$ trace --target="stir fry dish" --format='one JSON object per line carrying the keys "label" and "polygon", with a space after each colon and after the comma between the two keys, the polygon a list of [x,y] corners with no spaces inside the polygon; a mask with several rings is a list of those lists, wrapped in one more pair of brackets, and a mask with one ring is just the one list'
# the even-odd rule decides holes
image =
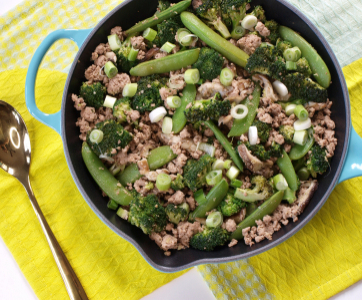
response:
{"label": "stir fry dish", "polygon": [[296,32],[268,18],[268,12],[248,0],[185,0],[175,4],[161,0],[154,15],[125,31],[119,26],[114,27],[92,53],[90,66],[85,70],[85,78],[78,95],[72,94],[73,105],[80,113],[77,123],[83,145],[81,150],[84,163],[108,202],[107,206],[126,222],[138,227],[140,234],[148,235],[168,257],[172,251],[191,247],[203,251],[212,251],[222,246],[234,246],[241,240],[251,246],[266,239],[272,240],[273,233],[291,221],[296,222],[318,187],[318,181],[327,175],[337,142],[334,121],[330,118],[332,102],[328,98],[328,89],[331,79],[327,66],[312,46]]}

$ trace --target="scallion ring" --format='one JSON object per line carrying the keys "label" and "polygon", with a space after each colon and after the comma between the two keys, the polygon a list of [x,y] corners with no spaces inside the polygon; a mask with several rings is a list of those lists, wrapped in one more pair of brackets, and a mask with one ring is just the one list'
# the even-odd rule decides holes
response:
{"label": "scallion ring", "polygon": [[112,78],[117,75],[118,71],[117,67],[112,63],[114,62],[108,61],[104,66],[104,71],[108,78]]}
{"label": "scallion ring", "polygon": [[167,101],[168,106],[171,108],[177,108],[181,106],[181,102],[182,102],[180,97],[178,96],[169,96],[166,101]]}
{"label": "scallion ring", "polygon": [[147,28],[143,33],[143,37],[149,41],[152,42],[155,38],[157,35],[157,31],[155,31],[155,30],[151,28]]}
{"label": "scallion ring", "polygon": [[165,117],[167,113],[166,109],[162,106],[155,109],[150,112],[149,116],[151,123],[155,123],[159,121],[164,117]]}
{"label": "scallion ring", "polygon": [[99,144],[103,139],[103,133],[102,131],[98,129],[94,129],[94,131],[93,129],[89,136],[90,141],[93,143]]}
{"label": "scallion ring", "polygon": [[184,75],[184,79],[187,84],[196,84],[200,79],[200,73],[198,69],[187,69]]}
{"label": "scallion ring", "polygon": [[220,82],[225,86],[231,86],[233,80],[235,75],[233,71],[232,70],[228,68],[223,68],[220,74]]}
{"label": "scallion ring", "polygon": [[159,173],[156,179],[156,186],[159,191],[167,191],[171,186],[171,178],[168,174],[164,173]]}
{"label": "scallion ring", "polygon": [[163,120],[162,128],[162,132],[165,134],[171,134],[172,130],[173,123],[171,118],[169,117],[165,117]]}
{"label": "scallion ring", "polygon": [[123,97],[131,97],[135,96],[136,92],[137,92],[138,84],[136,83],[128,83],[128,85],[127,83],[123,89],[122,93]]}
{"label": "scallion ring", "polygon": [[220,182],[222,179],[222,170],[214,170],[210,172],[206,175],[206,182],[209,186],[213,186]]}
{"label": "scallion ring", "polygon": [[231,166],[227,173],[226,174],[227,177],[231,180],[236,179],[239,174],[240,174],[240,170],[235,167],[236,166]]}
{"label": "scallion ring", "polygon": [[[248,112],[248,107],[242,104],[238,104],[232,108],[230,112],[231,116],[235,119],[243,119],[247,116]],[[239,113],[239,110],[242,110],[242,113]]]}
{"label": "scallion ring", "polygon": [[214,228],[221,227],[221,226],[223,223],[223,216],[221,212],[217,211],[215,212],[213,212],[207,216],[206,222],[206,226],[210,228]]}

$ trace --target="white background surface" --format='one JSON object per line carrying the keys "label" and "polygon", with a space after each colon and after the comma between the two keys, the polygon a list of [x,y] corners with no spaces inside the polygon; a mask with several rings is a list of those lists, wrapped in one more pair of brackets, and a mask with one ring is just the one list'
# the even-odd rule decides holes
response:
{"label": "white background surface", "polygon": [[[22,273],[13,257],[0,236],[0,299],[13,300],[37,300],[36,296]],[[213,295],[195,267],[192,270],[183,275],[155,291],[149,295],[143,298],[143,300],[156,300],[169,299],[172,294],[172,300],[182,300],[186,299],[191,300],[197,299],[208,300],[215,300]],[[362,280],[339,294],[331,298],[331,300],[358,300],[362,299]],[[10,9],[22,1],[20,0],[0,0],[0,15],[4,14]]]}

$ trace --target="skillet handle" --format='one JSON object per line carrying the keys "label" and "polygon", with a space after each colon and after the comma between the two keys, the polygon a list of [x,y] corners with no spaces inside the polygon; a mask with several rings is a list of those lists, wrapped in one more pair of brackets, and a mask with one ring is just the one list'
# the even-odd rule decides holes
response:
{"label": "skillet handle", "polygon": [[80,48],[86,38],[91,31],[91,29],[75,30],[61,29],[53,32],[48,35],[41,43],[35,52],[32,58],[27,72],[25,88],[25,95],[26,105],[31,115],[41,122],[55,130],[59,134],[61,134],[61,115],[59,110],[57,113],[51,114],[47,114],[40,111],[36,105],[35,98],[35,85],[37,73],[40,65],[46,53],[49,49],[57,40],[62,39],[69,39],[75,41],[79,48]]}
{"label": "skillet handle", "polygon": [[362,149],[362,138],[358,135],[352,125],[351,127],[351,131],[349,145],[346,157],[340,177],[338,183],[340,183],[344,181],[355,177],[362,176],[362,157],[361,153]]}

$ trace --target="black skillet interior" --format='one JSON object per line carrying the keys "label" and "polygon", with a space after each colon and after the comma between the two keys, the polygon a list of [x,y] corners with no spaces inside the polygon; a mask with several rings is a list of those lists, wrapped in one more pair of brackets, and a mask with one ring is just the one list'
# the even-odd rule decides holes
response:
{"label": "black skillet interior", "polygon": [[292,6],[282,0],[254,0],[252,5],[263,5],[268,19],[274,19],[281,24],[292,28],[301,33],[316,49],[326,62],[331,72],[333,83],[329,89],[329,97],[333,101],[332,112],[332,117],[336,123],[336,136],[339,142],[331,163],[331,171],[320,179],[320,185],[312,200],[296,223],[291,222],[273,235],[273,241],[266,240],[251,247],[247,246],[242,242],[232,248],[222,247],[212,252],[204,252],[192,249],[180,251],[174,251],[170,257],[166,257],[156,244],[152,241],[137,228],[122,220],[112,211],[106,208],[107,199],[103,198],[99,189],[84,165],[81,155],[81,142],[79,138],[79,130],[75,125],[79,113],[74,109],[71,97],[72,93],[78,94],[81,83],[85,81],[84,70],[91,64],[90,60],[91,54],[99,43],[106,43],[109,32],[115,26],[122,26],[125,30],[137,22],[153,15],[157,6],[157,0],[134,0],[124,2],[111,12],[96,26],[79,51],[68,77],[63,97],[62,110],[62,134],[66,157],[73,177],[80,191],[87,202],[98,216],[115,232],[133,244],[153,267],[165,272],[175,272],[197,264],[206,263],[217,263],[231,261],[253,256],[269,249],[285,240],[296,232],[311,219],[323,204],[331,192],[337,181],[344,159],[347,145],[350,120],[348,93],[345,84],[344,78],[337,61],[330,48],[315,27]]}

